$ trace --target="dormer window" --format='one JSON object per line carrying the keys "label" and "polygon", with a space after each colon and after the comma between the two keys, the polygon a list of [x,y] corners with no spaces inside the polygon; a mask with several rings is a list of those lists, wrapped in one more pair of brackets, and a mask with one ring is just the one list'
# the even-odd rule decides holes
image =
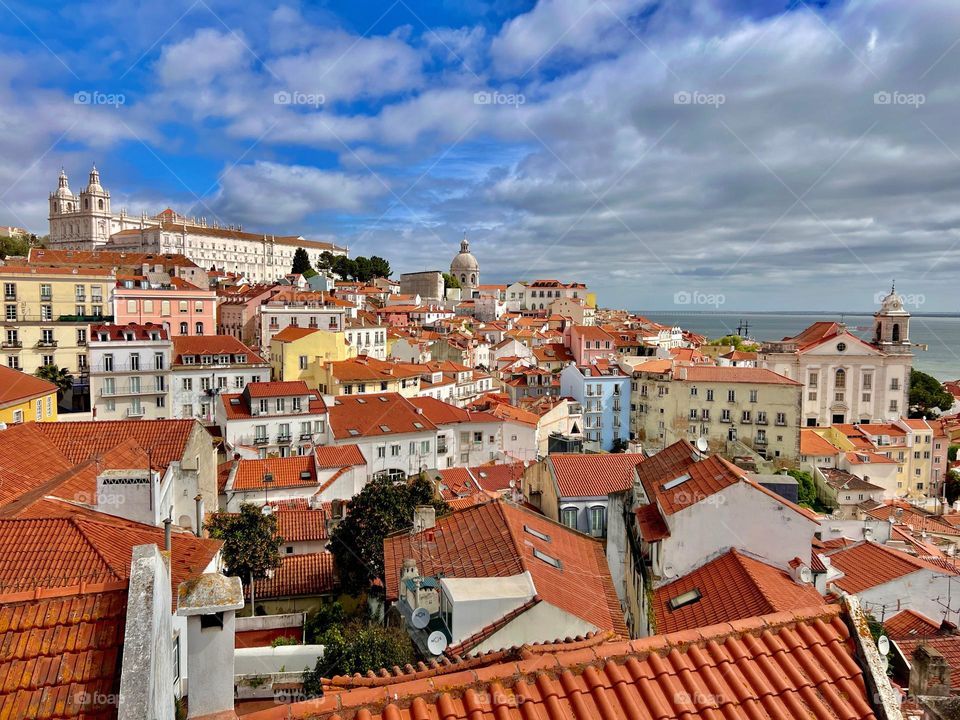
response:
{"label": "dormer window", "polygon": [[236,355],[235,358],[235,362],[238,363],[245,363],[247,362],[246,357],[245,355]]}
{"label": "dormer window", "polygon": [[192,355],[185,355],[180,358],[183,365],[190,365],[195,364],[196,358]]}

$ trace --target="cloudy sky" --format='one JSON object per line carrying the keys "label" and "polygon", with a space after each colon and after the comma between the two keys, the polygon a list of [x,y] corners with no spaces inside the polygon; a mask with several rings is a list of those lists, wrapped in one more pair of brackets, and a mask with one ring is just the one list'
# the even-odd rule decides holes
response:
{"label": "cloudy sky", "polygon": [[47,197],[63,164],[77,192],[95,161],[117,209],[158,211],[165,207],[254,230],[336,240],[356,253],[385,255],[398,271],[442,268],[467,232],[487,283],[547,277],[588,282],[603,304],[648,310],[692,309],[680,302],[732,310],[868,310],[894,277],[899,291],[921,299],[923,311],[959,311],[955,272],[960,262],[960,4],[954,0],[850,0],[843,2],[715,0],[493,0],[277,3],[207,0],[41,3],[0,0],[0,222],[46,233]]}

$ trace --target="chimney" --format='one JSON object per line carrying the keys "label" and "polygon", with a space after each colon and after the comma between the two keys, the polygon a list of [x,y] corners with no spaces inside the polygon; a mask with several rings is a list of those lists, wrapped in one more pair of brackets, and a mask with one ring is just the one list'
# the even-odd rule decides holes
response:
{"label": "chimney", "polygon": [[178,585],[177,615],[186,618],[187,630],[187,657],[189,718],[209,716],[234,717],[235,673],[235,611],[244,607],[243,588],[239,577],[227,577],[218,573],[207,573]]}
{"label": "chimney", "polygon": [[920,644],[914,651],[910,661],[909,690],[914,697],[922,695],[947,696],[951,693],[950,682],[950,668],[944,656],[934,648],[928,645]]}
{"label": "chimney", "polygon": [[172,548],[172,540],[171,529],[172,521],[170,517],[164,518],[164,548],[166,552],[171,552]]}
{"label": "chimney", "polygon": [[434,528],[436,524],[436,510],[434,506],[430,505],[420,505],[415,508],[413,522],[415,532],[418,532]]}
{"label": "chimney", "polygon": [[203,516],[203,496],[199,493],[195,496],[196,516],[196,527],[195,534],[198,538],[202,536]]}

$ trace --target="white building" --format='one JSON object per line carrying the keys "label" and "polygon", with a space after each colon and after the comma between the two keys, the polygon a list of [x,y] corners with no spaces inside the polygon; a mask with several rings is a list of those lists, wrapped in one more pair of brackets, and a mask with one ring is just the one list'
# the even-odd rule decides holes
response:
{"label": "white building", "polygon": [[386,360],[387,352],[387,329],[385,325],[378,323],[372,323],[363,317],[346,317],[343,330],[347,344],[355,348],[358,354],[363,354],[379,360]]}
{"label": "white building", "polygon": [[222,430],[228,450],[249,458],[286,457],[311,452],[315,446],[327,443],[327,408],[321,396],[315,391],[310,390],[303,381],[249,383],[239,394],[221,394],[216,405],[215,420]]}
{"label": "white building", "polygon": [[94,418],[101,420],[170,418],[170,375],[171,343],[166,326],[148,323],[140,326],[132,323],[127,325],[92,325],[88,343],[91,402]]}
{"label": "white building", "polygon": [[817,322],[796,336],[777,342],[764,343],[758,356],[758,365],[794,379],[804,385],[801,416],[804,426],[894,421],[908,410],[909,381],[913,356],[909,333],[909,314],[904,309],[902,299],[892,290],[882,301],[881,309],[874,315],[874,328],[871,341],[865,341],[850,332],[844,324],[833,322]]}
{"label": "white building", "polygon": [[489,412],[476,412],[462,409],[443,401],[427,397],[419,397],[409,400],[421,413],[437,427],[437,469],[464,466],[481,465],[500,458],[503,445],[504,422]]}
{"label": "white building", "polygon": [[555,300],[562,298],[576,299],[585,299],[589,291],[584,283],[565,283],[551,279],[535,280],[531,283],[521,282],[516,282],[507,287],[506,294],[506,308],[508,312],[541,311],[547,311]]}
{"label": "white building", "polygon": [[280,293],[259,306],[259,323],[261,350],[264,355],[269,355],[271,343],[274,335],[289,326],[316,328],[336,332],[344,329],[346,317],[355,317],[357,311],[351,304],[322,293],[298,293],[292,296],[287,293]]}
{"label": "white building", "polygon": [[239,393],[250,383],[259,383],[270,379],[270,365],[244,344],[232,336],[226,335],[208,336],[184,336],[174,338],[171,367],[171,416],[177,418],[192,418],[207,424],[213,424],[218,396],[224,393]]}
{"label": "white building", "polygon": [[367,461],[367,471],[370,477],[382,476],[399,479],[433,468],[437,468],[437,427],[411,401],[397,393],[342,395],[335,398],[329,410],[330,431],[334,442],[337,446],[357,445]]}

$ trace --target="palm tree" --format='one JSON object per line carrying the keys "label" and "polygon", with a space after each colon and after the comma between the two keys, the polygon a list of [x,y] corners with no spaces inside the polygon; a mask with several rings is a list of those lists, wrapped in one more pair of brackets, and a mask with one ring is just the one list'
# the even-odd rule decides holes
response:
{"label": "palm tree", "polygon": [[66,368],[59,368],[55,363],[38,368],[34,374],[37,377],[48,381],[56,385],[58,401],[62,399],[63,395],[73,387],[73,377]]}

